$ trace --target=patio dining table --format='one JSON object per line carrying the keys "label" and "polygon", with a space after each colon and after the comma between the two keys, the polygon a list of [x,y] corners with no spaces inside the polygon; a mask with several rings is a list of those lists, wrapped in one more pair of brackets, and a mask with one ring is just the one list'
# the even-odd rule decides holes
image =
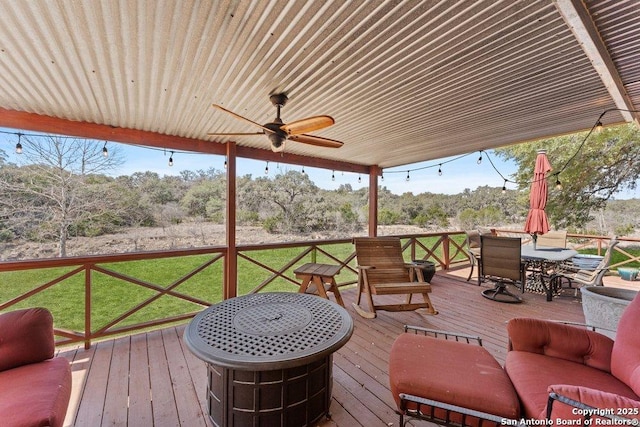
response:
{"label": "patio dining table", "polygon": [[521,257],[528,265],[527,269],[531,271],[531,281],[527,280],[527,285],[525,289],[534,292],[545,293],[547,301],[552,301],[553,291],[550,281],[550,277],[546,272],[552,269],[560,263],[572,258],[579,253],[575,250],[566,248],[546,247],[539,246],[534,248],[534,245],[523,245],[521,249]]}

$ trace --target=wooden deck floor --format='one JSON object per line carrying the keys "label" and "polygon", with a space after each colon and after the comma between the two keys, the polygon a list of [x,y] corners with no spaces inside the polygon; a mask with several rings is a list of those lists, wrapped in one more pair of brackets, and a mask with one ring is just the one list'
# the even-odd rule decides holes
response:
{"label": "wooden deck floor", "polygon": [[[431,316],[415,312],[391,313],[381,311],[375,320],[362,319],[350,306],[356,296],[354,289],[341,292],[356,326],[353,335],[347,344],[334,354],[334,379],[331,419],[323,422],[321,426],[398,426],[398,421],[388,384],[387,366],[389,350],[394,339],[401,333],[404,323],[480,335],[486,348],[503,364],[507,342],[505,322],[511,318],[524,316],[584,322],[580,301],[570,297],[561,297],[546,303],[544,296],[526,293],[522,304],[506,304],[490,301],[480,295],[481,288],[465,280],[466,272],[461,270],[452,274],[437,274],[433,281],[432,302],[440,314]],[[205,407],[206,373],[205,364],[191,354],[182,340],[184,325],[96,343],[88,351],[81,348],[60,349],[59,353],[72,362],[73,382],[72,396],[65,425],[88,426],[210,426]]]}

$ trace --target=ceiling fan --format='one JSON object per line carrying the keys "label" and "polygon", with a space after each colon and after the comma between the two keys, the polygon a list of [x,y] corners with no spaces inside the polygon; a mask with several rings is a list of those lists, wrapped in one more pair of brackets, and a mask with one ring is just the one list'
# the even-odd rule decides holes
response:
{"label": "ceiling fan", "polygon": [[213,107],[225,112],[239,119],[250,123],[262,129],[262,132],[246,133],[207,133],[211,136],[236,136],[259,135],[267,135],[271,143],[271,149],[275,152],[282,152],[285,147],[285,141],[289,139],[293,141],[323,147],[334,148],[338,148],[342,146],[343,142],[327,138],[310,135],[306,133],[329,127],[335,123],[333,118],[326,115],[314,116],[299,120],[286,124],[281,120],[280,115],[281,109],[286,103],[288,99],[284,93],[270,95],[270,100],[277,109],[277,117],[271,122],[262,125],[229,110],[217,104],[213,104]]}

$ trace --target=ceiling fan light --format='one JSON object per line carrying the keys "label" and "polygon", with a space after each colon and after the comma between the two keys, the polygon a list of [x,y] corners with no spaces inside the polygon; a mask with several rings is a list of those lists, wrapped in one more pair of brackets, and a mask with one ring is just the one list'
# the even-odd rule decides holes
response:
{"label": "ceiling fan light", "polygon": [[279,152],[283,152],[285,148],[285,144],[284,141],[278,146],[277,146],[274,144],[271,145],[271,147],[272,151],[277,153]]}
{"label": "ceiling fan light", "polygon": [[283,152],[285,148],[285,144],[286,138],[280,135],[274,133],[269,135],[268,136],[271,142],[271,148],[273,152]]}

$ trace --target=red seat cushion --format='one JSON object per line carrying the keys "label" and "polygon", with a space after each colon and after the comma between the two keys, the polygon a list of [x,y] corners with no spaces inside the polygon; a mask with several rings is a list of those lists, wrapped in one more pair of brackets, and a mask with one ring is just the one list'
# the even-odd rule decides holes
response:
{"label": "red seat cushion", "polygon": [[525,351],[509,351],[506,358],[505,369],[510,377],[522,403],[525,418],[536,418],[540,419],[546,417],[546,408],[549,395],[548,390],[549,386],[558,384],[573,385],[585,387],[616,394],[636,400],[638,399],[633,390],[609,373],[580,363],[536,353],[532,353]]}
{"label": "red seat cushion", "polygon": [[25,364],[39,362],[53,357],[54,351],[53,318],[50,312],[44,308],[30,308],[0,314],[0,362],[0,371],[17,367]]}
{"label": "red seat cushion", "polygon": [[69,363],[65,358],[58,357],[41,362],[26,365],[0,372],[0,424],[17,427],[62,426],[66,413],[71,391],[71,375]]}
{"label": "red seat cushion", "polygon": [[520,404],[510,380],[500,365],[485,348],[476,345],[407,333],[399,336],[392,346],[389,363],[390,387],[398,408],[400,408],[400,392],[492,414],[509,419],[518,419],[520,412]]}

